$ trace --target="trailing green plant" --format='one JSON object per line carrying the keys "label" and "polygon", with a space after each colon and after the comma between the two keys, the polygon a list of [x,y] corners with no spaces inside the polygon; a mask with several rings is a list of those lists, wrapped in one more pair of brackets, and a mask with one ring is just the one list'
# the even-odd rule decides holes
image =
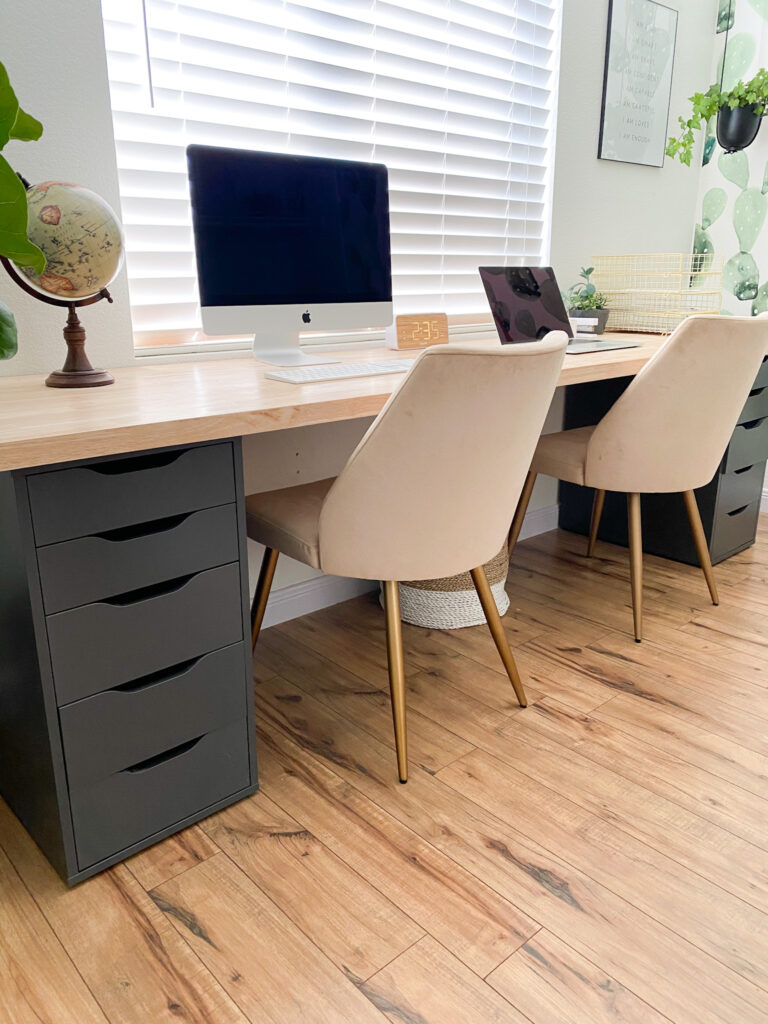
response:
{"label": "trailing green plant", "polygon": [[[26,189],[5,158],[0,154],[0,255],[11,259],[19,265],[33,268],[39,274],[45,268],[45,258],[41,250],[27,239],[27,220],[28,214]],[[41,123],[21,109],[4,65],[0,62],[0,151],[11,140],[34,141],[40,138],[43,128]],[[0,359],[9,359],[17,352],[17,332],[14,316],[7,306],[0,300]]]}
{"label": "trailing green plant", "polygon": [[606,297],[601,293],[597,291],[596,287],[591,281],[591,276],[594,271],[594,267],[582,267],[580,274],[582,280],[569,287],[565,295],[566,306],[572,310],[594,310],[605,309],[607,305]]}
{"label": "trailing green plant", "polygon": [[677,137],[669,136],[665,154],[673,158],[677,157],[683,165],[690,166],[695,139],[695,132],[699,130],[723,107],[748,107],[759,108],[760,117],[765,116],[768,105],[768,71],[762,67],[749,82],[745,83],[740,80],[731,90],[723,91],[717,83],[711,85],[705,93],[697,92],[690,99],[692,110],[690,118],[678,117],[679,133]]}

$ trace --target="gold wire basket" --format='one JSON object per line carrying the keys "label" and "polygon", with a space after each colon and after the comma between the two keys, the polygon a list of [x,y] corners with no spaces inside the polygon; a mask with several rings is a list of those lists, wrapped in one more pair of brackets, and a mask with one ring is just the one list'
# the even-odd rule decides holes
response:
{"label": "gold wire basket", "polygon": [[722,302],[722,284],[723,256],[708,254],[644,254],[605,256],[595,259],[592,280],[598,291],[604,295],[609,313],[607,330],[658,333],[669,333],[690,314],[720,313]]}

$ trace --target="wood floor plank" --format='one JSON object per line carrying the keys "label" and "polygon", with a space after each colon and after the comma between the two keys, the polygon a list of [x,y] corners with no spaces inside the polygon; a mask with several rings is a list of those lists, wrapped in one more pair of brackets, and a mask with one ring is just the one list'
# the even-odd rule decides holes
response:
{"label": "wood floor plank", "polygon": [[361,987],[366,996],[381,1010],[392,1024],[467,1024],[474,1021],[484,1024],[532,1024],[529,1020],[487,984],[475,975],[431,937],[424,937]]}
{"label": "wood floor plank", "polygon": [[669,1024],[669,1018],[663,1016],[605,972],[552,934],[543,929],[486,978],[489,984],[524,1013],[527,1019],[538,1024]]}
{"label": "wood floor plank", "polygon": [[678,754],[663,750],[592,715],[583,715],[549,698],[542,698],[529,708],[525,716],[526,734],[531,739],[538,735],[549,737],[559,744],[577,749],[581,755],[632,780],[636,780],[646,788],[763,850],[768,852],[768,785],[764,799],[682,759]]}
{"label": "wood floor plank", "polygon": [[578,804],[483,751],[477,750],[439,772],[440,779],[481,805],[501,819],[514,822],[524,834],[557,854],[754,984],[768,990],[768,918],[764,914],[603,819],[581,808]]}
{"label": "wood floor plank", "polygon": [[217,848],[206,836],[199,826],[195,825],[135,855],[126,862],[127,866],[145,890],[149,890],[211,856],[218,852]]}
{"label": "wood floor plank", "polygon": [[223,852],[178,876],[153,891],[151,897],[253,1024],[287,1024],[294,1021],[303,1024],[326,1024],[330,1021],[382,1024],[384,1017],[359,991]]}
{"label": "wood floor plank", "polygon": [[[4,852],[0,847],[0,1020],[13,1024],[106,1024],[106,1018]],[[5,836],[0,829],[0,844]]]}
{"label": "wood floor plank", "polygon": [[[446,854],[451,860],[493,887],[496,891],[611,973],[620,982],[679,1024],[689,1024],[693,1012],[697,1024],[733,1024],[735,1014],[742,1024],[762,1024],[768,1012],[768,995],[601,884],[441,782],[437,778],[416,768],[405,787],[394,785],[390,751],[348,732],[340,718],[310,699],[297,702],[259,703],[265,730],[262,743],[263,777],[271,792],[280,789],[279,803],[287,807],[299,779],[304,780],[300,808],[291,811],[298,818],[318,815],[317,832],[327,821],[330,831],[324,842],[338,842],[339,856],[350,856],[347,844],[334,839],[340,831],[325,809],[318,806],[318,792],[331,783],[330,773],[339,773],[340,798],[360,807],[356,791],[365,792],[377,804]],[[427,932],[441,937],[426,921]]]}
{"label": "wood floor plank", "polygon": [[424,931],[375,888],[345,864],[312,834],[267,797],[261,793],[218,813],[202,823],[206,833],[272,901],[337,967],[359,979],[366,979],[423,936]]}
{"label": "wood floor plank", "polygon": [[[272,730],[262,736],[262,776],[276,802],[364,878],[395,902],[405,913],[480,976],[487,974],[536,931],[540,925],[481,881],[342,780],[322,764],[296,757],[295,747]],[[338,766],[339,756],[332,753],[333,764]]]}
{"label": "wood floor plank", "polygon": [[[154,904],[124,864],[117,866],[69,891],[9,810],[0,805],[0,841],[22,877],[37,904],[111,1024],[178,1024],[179,1019],[192,1024],[246,1024],[246,1019]],[[56,1024],[72,1021],[64,1015]]]}

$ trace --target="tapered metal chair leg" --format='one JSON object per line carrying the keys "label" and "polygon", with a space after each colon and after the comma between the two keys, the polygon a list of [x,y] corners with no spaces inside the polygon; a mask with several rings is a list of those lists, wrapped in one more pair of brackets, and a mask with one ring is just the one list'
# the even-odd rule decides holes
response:
{"label": "tapered metal chair leg", "polygon": [[719,605],[719,599],[707,543],[702,524],[696,497],[694,490],[688,490],[683,493],[691,530],[700,564],[705,577],[713,605]]}
{"label": "tapered metal chair leg", "polygon": [[588,544],[587,549],[587,557],[592,557],[594,552],[606,494],[605,490],[599,489],[595,489]]}
{"label": "tapered metal chair leg", "polygon": [[519,537],[530,500],[533,488],[537,477],[536,473],[529,471],[526,477],[510,529],[507,542],[508,552],[510,558]]}
{"label": "tapered metal chair leg", "polygon": [[471,570],[471,576],[493,639],[521,707],[527,707],[527,699],[522,682],[513,657],[484,568],[481,566]]}
{"label": "tapered metal chair leg", "polygon": [[264,554],[257,584],[251,608],[251,628],[252,652],[255,647],[261,627],[279,556],[279,552],[275,549],[266,548]]}
{"label": "tapered metal chair leg", "polygon": [[398,775],[401,783],[406,783],[408,778],[408,768],[405,682],[398,582],[394,581],[384,581],[384,601],[386,616],[387,653]]}
{"label": "tapered metal chair leg", "polygon": [[627,495],[628,507],[628,516],[631,584],[635,640],[639,643],[642,639],[642,547],[641,504],[640,494],[631,492]]}

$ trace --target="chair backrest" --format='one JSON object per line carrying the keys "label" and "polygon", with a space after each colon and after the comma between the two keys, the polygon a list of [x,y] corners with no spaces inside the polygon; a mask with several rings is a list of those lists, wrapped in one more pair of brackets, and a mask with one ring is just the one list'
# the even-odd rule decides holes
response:
{"label": "chair backrest", "polygon": [[502,546],[557,383],[567,340],[565,332],[552,332],[544,341],[509,346],[477,347],[441,346],[425,350],[367,432],[329,492],[319,519],[320,566],[331,573],[373,579],[404,580],[433,579],[457,574],[488,562]]}
{"label": "chair backrest", "polygon": [[706,484],[713,476],[724,453],[768,347],[768,321],[758,318],[696,315],[682,322],[645,366],[596,427],[586,452],[585,481],[588,486],[624,492],[668,492],[689,490]]}

